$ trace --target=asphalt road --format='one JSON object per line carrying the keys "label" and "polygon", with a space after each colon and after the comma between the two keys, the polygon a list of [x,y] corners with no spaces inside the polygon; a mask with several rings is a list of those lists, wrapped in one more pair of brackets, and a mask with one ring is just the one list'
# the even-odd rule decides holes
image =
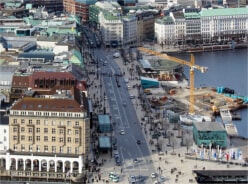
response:
{"label": "asphalt road", "polygon": [[[125,82],[123,76],[116,76],[113,74],[120,74],[121,72],[119,66],[116,64],[111,55],[106,56],[107,53],[100,49],[95,49],[94,53],[95,57],[99,59],[98,65],[101,72],[105,74],[100,76],[103,89],[101,90],[103,95],[106,95],[107,99],[102,103],[107,103],[104,106],[108,105],[112,123],[114,124],[114,130],[113,135],[117,140],[118,151],[123,163],[122,167],[124,172],[128,173],[128,175],[142,175],[147,177],[146,183],[151,183],[150,174],[155,171],[154,166],[151,160],[150,152],[143,133],[134,107],[132,101],[137,99],[129,99],[130,95]],[[139,161],[137,164],[132,161],[137,158]],[[124,135],[120,134],[121,129],[125,131]],[[140,145],[136,144],[138,139],[141,143]],[[119,86],[118,88],[116,80],[118,80]],[[107,60],[107,65],[105,61],[105,60]]]}

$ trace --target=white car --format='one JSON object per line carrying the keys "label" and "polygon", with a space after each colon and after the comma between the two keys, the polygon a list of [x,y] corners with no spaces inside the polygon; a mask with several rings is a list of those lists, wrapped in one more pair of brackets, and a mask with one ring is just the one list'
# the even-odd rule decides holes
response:
{"label": "white car", "polygon": [[156,178],[157,176],[157,174],[155,173],[151,173],[151,178]]}
{"label": "white car", "polygon": [[120,133],[121,135],[125,135],[125,131],[123,130],[121,130]]}
{"label": "white car", "polygon": [[129,95],[131,96],[128,98],[133,99],[136,97],[134,95]]}

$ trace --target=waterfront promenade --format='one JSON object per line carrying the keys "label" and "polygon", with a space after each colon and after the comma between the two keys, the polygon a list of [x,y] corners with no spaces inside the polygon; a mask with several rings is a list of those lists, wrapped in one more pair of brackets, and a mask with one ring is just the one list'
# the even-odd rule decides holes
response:
{"label": "waterfront promenade", "polygon": [[[156,150],[155,144],[150,141],[154,141],[148,131],[151,125],[150,123],[144,123],[143,119],[146,114],[139,100],[134,100],[133,104],[136,110],[136,113],[139,119],[141,124],[142,130],[144,134],[152,156],[152,162],[157,169],[157,173],[158,173],[166,177],[166,181],[163,183],[172,183],[170,184],[179,183],[188,183],[195,182],[193,172],[191,171],[199,169],[211,170],[232,169],[238,170],[247,169],[243,167],[244,161],[241,159],[232,160],[228,163],[224,162],[225,158],[221,158],[223,162],[220,162],[218,157],[216,160],[212,155],[211,158],[207,154],[209,150],[204,150],[205,155],[203,158],[199,153],[202,148],[196,148],[196,146],[190,145],[187,151],[187,147],[180,145],[181,139],[180,137],[175,136],[173,141],[174,146],[171,146],[171,142],[169,145],[169,139],[163,138],[160,140],[163,146],[162,150],[164,154],[160,156]],[[101,155],[98,159],[99,163],[104,160],[103,164],[100,168],[101,179],[100,181],[98,177],[99,173],[95,172],[89,180],[89,183],[106,183],[106,180],[108,180],[108,172],[116,172],[116,174],[120,175],[120,183],[127,184],[129,175],[125,171],[124,167],[115,166],[115,162],[113,158],[111,158],[109,154]],[[97,79],[96,75],[89,75],[90,82],[94,81],[94,85],[90,86],[89,95],[96,95],[95,99],[101,99],[101,92],[98,91],[101,85],[101,78]],[[120,66],[118,67],[128,75],[124,76],[130,78],[128,85],[132,86],[140,83],[140,81],[135,79],[138,74],[132,74],[133,78],[132,80],[127,68],[130,68],[132,64],[124,65],[120,57],[116,63]],[[247,140],[232,139],[229,143],[229,149],[238,149],[242,150],[243,156],[247,154]],[[169,125],[168,130],[174,135],[178,135],[178,130],[174,130],[174,125]],[[192,136],[192,131],[185,131],[185,136],[191,138],[190,142],[193,143]],[[137,88],[131,88],[129,93],[138,96],[138,92]],[[94,65],[93,65],[88,67],[91,69],[96,69]],[[108,104],[105,112],[109,113]],[[155,182],[156,178],[151,180]],[[187,152],[192,154],[186,155]],[[151,116],[155,116],[152,113]],[[91,180],[94,179],[94,182]]]}

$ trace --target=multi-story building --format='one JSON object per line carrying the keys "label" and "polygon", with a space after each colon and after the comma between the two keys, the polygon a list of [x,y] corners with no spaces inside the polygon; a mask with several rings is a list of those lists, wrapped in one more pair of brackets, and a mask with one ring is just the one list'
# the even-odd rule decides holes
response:
{"label": "multi-story building", "polygon": [[223,9],[204,9],[200,12],[201,16],[201,34],[203,38],[204,42],[211,42],[212,39],[218,39],[223,41],[230,40],[235,37],[239,37],[244,40],[248,33],[248,8],[225,8]]}
{"label": "multi-story building", "polygon": [[137,39],[137,18],[134,14],[134,16],[127,17],[122,19],[123,23],[123,45],[130,45],[130,44],[132,45],[136,43]]}
{"label": "multi-story building", "polygon": [[[167,16],[160,19],[156,19],[155,26],[155,36],[157,40],[157,42],[163,45],[164,44],[170,44],[174,41],[175,37],[175,24],[173,20],[170,16]],[[161,33],[163,34],[160,34]]]}
{"label": "multi-story building", "polygon": [[186,25],[185,29],[186,35],[186,41],[189,40],[191,41],[194,40],[198,39],[198,41],[201,37],[201,19],[200,15],[197,11],[196,9],[184,9],[184,14]]}
{"label": "multi-story building", "polygon": [[[181,12],[174,12],[169,15],[173,20],[175,24],[174,30],[175,36],[175,42],[194,42],[203,43],[216,41],[221,42],[229,41],[234,39],[238,41],[245,41],[247,37],[248,31],[248,13],[247,8],[225,8],[223,9],[203,9],[199,12],[195,9],[188,9]],[[162,32],[163,22],[158,22],[157,20],[156,24],[156,36],[160,38],[169,33]],[[161,43],[161,40],[158,40],[158,43]],[[161,27],[160,29],[157,27]],[[157,30],[161,30],[160,32]]]}
{"label": "multi-story building", "polygon": [[111,12],[107,11],[101,11],[99,15],[99,18],[100,28],[102,36],[102,40],[105,46],[112,46],[116,47],[117,46],[121,46],[123,43],[123,23],[121,18],[121,14],[119,11],[115,10]]}
{"label": "multi-story building", "polygon": [[9,120],[9,150],[5,155],[1,155],[1,159],[5,159],[4,163],[6,171],[19,171],[17,174],[26,176],[28,173],[30,177],[42,177],[44,173],[42,172],[53,172],[53,174],[46,175],[47,178],[65,177],[65,173],[81,173],[90,150],[90,124],[88,114],[88,107],[84,96],[75,87],[65,88],[61,87],[56,88],[55,93],[47,91],[37,92],[31,91],[27,91],[24,96],[14,103],[10,109]]}
{"label": "multi-story building", "polygon": [[175,13],[170,13],[170,15],[174,21],[175,23],[175,40],[177,40],[177,42],[181,42],[181,44],[184,40],[184,38],[186,34],[186,23],[185,18],[183,12],[173,12]]}
{"label": "multi-story building", "polygon": [[96,3],[98,1],[94,0],[63,0],[64,6],[65,11],[71,14],[79,16],[83,22],[85,22],[89,20],[89,6]]}

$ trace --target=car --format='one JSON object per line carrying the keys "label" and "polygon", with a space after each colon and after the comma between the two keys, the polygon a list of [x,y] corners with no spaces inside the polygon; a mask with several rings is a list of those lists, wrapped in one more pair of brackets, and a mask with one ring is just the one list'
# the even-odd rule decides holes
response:
{"label": "car", "polygon": [[125,131],[123,130],[121,130],[120,133],[121,135],[125,135]]}
{"label": "car", "polygon": [[157,177],[157,173],[151,173],[151,178],[156,178]]}
{"label": "car", "polygon": [[131,86],[127,86],[127,89],[131,89]]}
{"label": "car", "polygon": [[123,102],[123,106],[126,107],[127,106],[126,102]]}
{"label": "car", "polygon": [[166,177],[162,176],[159,177],[159,178],[161,182],[164,182],[166,179]]}
{"label": "car", "polygon": [[120,157],[116,157],[115,160],[115,162],[117,166],[121,166],[122,161],[121,161]]}
{"label": "car", "polygon": [[108,100],[108,97],[106,96],[104,96],[104,100]]}
{"label": "car", "polygon": [[130,80],[126,78],[125,80],[124,78],[125,83],[128,83],[129,81]]}
{"label": "car", "polygon": [[137,144],[140,145],[141,143],[141,141],[139,140],[137,140]]}
{"label": "car", "polygon": [[142,162],[142,160],[138,160],[136,157],[134,160],[133,158],[133,163],[136,164]]}
{"label": "car", "polygon": [[113,150],[117,150],[117,146],[115,145],[113,145]]}
{"label": "car", "polygon": [[133,99],[136,97],[134,95],[129,95],[131,96],[128,98]]}

